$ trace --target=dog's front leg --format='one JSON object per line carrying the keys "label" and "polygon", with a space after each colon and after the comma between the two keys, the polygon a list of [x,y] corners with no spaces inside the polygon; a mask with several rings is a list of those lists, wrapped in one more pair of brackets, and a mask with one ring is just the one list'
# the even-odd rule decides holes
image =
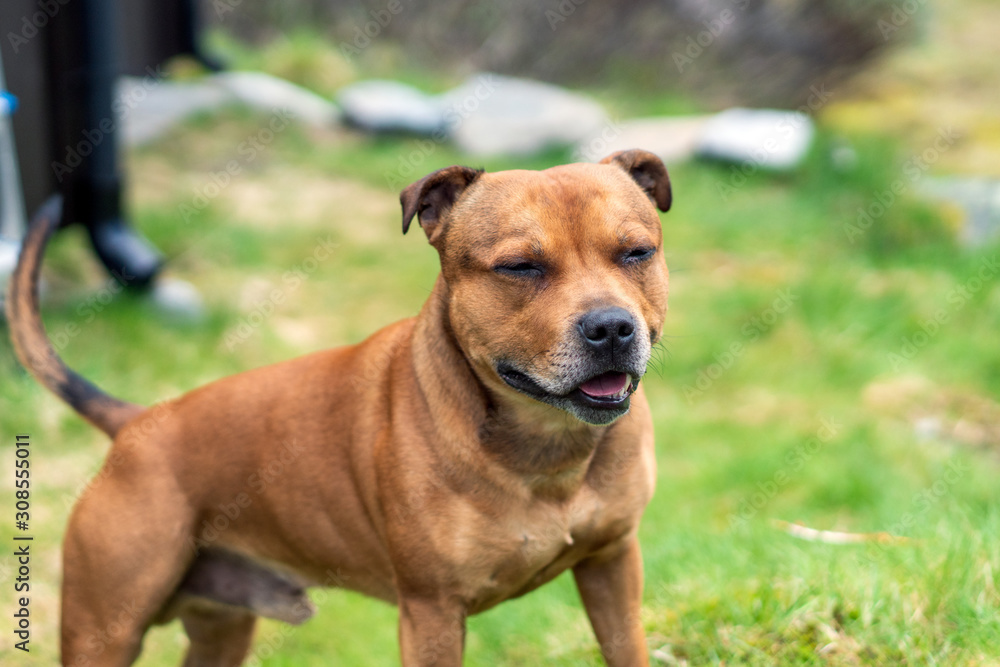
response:
{"label": "dog's front leg", "polygon": [[640,609],[643,583],[642,564],[638,541],[635,537],[631,537],[623,544],[615,545],[609,555],[608,550],[583,561],[574,568],[574,576],[589,618],[607,664],[612,667],[645,667],[649,665],[644,632],[640,617]]}
{"label": "dog's front leg", "polygon": [[442,599],[404,598],[399,603],[400,615],[399,631],[402,662],[405,667],[461,667],[465,635],[465,612],[459,602]]}

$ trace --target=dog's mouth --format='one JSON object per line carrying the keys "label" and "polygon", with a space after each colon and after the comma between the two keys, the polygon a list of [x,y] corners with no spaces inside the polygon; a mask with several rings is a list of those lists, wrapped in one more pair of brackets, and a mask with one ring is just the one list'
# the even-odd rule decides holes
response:
{"label": "dog's mouth", "polygon": [[592,401],[612,403],[617,403],[627,399],[637,388],[638,380],[633,378],[630,374],[619,372],[605,372],[581,384],[576,390]]}
{"label": "dog's mouth", "polygon": [[591,377],[565,394],[556,394],[548,391],[528,375],[506,364],[500,364],[497,369],[499,376],[511,387],[534,398],[564,409],[568,407],[566,403],[591,411],[606,411],[610,413],[622,413],[629,408],[629,399],[638,387],[639,377],[623,371],[607,371]]}

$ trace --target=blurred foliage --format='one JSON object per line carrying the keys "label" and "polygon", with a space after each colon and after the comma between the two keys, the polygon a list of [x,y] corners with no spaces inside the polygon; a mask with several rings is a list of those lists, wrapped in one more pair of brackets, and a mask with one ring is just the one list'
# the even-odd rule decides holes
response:
{"label": "blurred foliage", "polygon": [[[502,4],[488,0],[386,0],[291,0],[279,3],[202,0],[209,23],[255,43],[267,42],[275,33],[320,26],[348,58],[371,60],[394,57],[416,67],[464,74],[481,69],[574,85],[618,83],[682,90],[716,106],[738,103],[795,107],[806,103],[814,86],[831,85],[869,65],[885,48],[905,42],[920,24],[923,4],[913,2],[913,15],[891,0],[635,0],[624,4],[610,0],[514,0]],[[402,53],[386,57],[395,48]]]}

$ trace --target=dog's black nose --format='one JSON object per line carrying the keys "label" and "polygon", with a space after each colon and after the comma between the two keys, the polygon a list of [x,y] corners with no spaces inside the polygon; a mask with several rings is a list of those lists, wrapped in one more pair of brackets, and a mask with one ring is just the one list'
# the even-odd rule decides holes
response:
{"label": "dog's black nose", "polygon": [[579,328],[586,344],[596,350],[618,353],[625,350],[632,342],[634,338],[635,326],[634,320],[630,313],[621,307],[613,307],[594,310],[583,316],[579,323]]}

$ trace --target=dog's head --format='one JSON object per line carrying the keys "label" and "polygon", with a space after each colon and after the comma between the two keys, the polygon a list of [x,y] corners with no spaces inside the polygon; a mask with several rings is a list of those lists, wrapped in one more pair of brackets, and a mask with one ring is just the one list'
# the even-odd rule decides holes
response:
{"label": "dog's head", "polygon": [[628,412],[630,397],[647,368],[652,346],[660,337],[667,304],[668,274],[663,257],[661,224],[655,208],[666,211],[672,202],[667,170],[659,158],[645,151],[631,150],[613,154],[598,164],[569,164],[538,172],[517,170],[494,173],[458,166],[438,170],[406,188],[401,195],[404,234],[414,215],[440,256],[443,277],[449,287],[448,315],[456,340],[480,379],[496,392],[516,392],[556,407],[589,424],[608,424]]}

